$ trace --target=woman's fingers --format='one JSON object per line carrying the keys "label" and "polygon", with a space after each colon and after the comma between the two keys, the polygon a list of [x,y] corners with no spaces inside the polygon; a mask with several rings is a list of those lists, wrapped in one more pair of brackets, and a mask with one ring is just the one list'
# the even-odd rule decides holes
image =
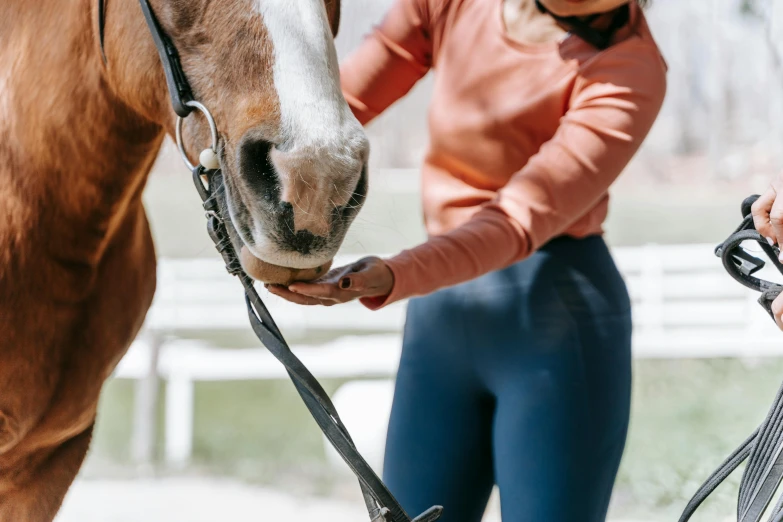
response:
{"label": "woman's fingers", "polygon": [[783,293],[772,303],[772,311],[776,322],[779,328],[783,331]]}
{"label": "woman's fingers", "polygon": [[755,228],[763,236],[776,242],[777,237],[770,221],[770,212],[775,201],[776,197],[776,191],[771,187],[758,198],[751,208]]}
{"label": "woman's fingers", "polygon": [[372,259],[363,260],[356,264],[353,270],[342,278],[339,285],[343,289],[348,289],[364,297],[369,297],[389,294],[393,285],[393,277],[390,270],[381,259]]}
{"label": "woman's fingers", "polygon": [[308,299],[316,299],[323,303],[337,304],[347,302],[355,299],[361,296],[351,288],[344,288],[340,286],[344,279],[345,275],[352,272],[352,266],[347,266],[332,271],[323,278],[313,282],[306,282],[293,283],[286,289],[289,293],[302,296]]}
{"label": "woman's fingers", "polygon": [[289,286],[288,289],[290,292],[316,298],[341,302],[341,297],[343,293],[338,287],[337,284],[330,282],[326,282],[322,283],[296,283]]}
{"label": "woman's fingers", "polygon": [[[783,192],[778,191],[776,197],[769,214],[769,221],[774,231],[774,238],[778,245],[783,245]],[[783,258],[783,253],[781,255]]]}
{"label": "woman's fingers", "polygon": [[350,265],[334,269],[321,278],[315,281],[293,283],[287,287],[276,285],[266,285],[267,289],[273,294],[294,303],[302,305],[322,305],[329,306],[350,301],[364,297],[374,297],[386,295],[391,291],[394,281],[392,272],[380,258],[368,257]]}
{"label": "woman's fingers", "polygon": [[[755,229],[774,244],[783,245],[783,174],[780,174],[773,182],[764,194],[759,197],[752,207],[752,212]],[[783,260],[783,253],[780,258]]]}
{"label": "woman's fingers", "polygon": [[303,282],[291,284],[288,288],[291,292],[323,300],[328,300],[338,303],[344,303],[358,298],[385,295],[389,293],[393,284],[393,277],[390,270],[380,258],[369,257],[361,260],[351,265],[333,270],[322,279],[307,283]]}
{"label": "woman's fingers", "polygon": [[[354,266],[359,263],[354,263],[356,264],[348,265],[332,269],[327,274],[320,278],[316,280],[308,282],[310,284],[315,284],[328,283],[332,284],[337,285],[342,278],[353,270]],[[299,283],[294,283],[290,286],[299,285]]]}
{"label": "woman's fingers", "polygon": [[314,305],[322,305],[329,306],[337,303],[333,301],[327,302],[321,299],[293,292],[284,286],[278,285],[268,285],[266,287],[269,292],[273,294],[296,304],[313,306]]}

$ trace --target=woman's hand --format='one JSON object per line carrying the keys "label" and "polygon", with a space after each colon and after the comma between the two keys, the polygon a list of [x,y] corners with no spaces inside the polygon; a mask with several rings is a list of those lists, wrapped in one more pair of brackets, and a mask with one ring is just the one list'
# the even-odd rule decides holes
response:
{"label": "woman's hand", "polygon": [[[783,246],[783,172],[772,183],[768,189],[752,206],[752,213],[756,230],[765,237],[772,244]],[[772,308],[777,325],[783,330],[783,294],[774,301]],[[783,253],[781,253],[781,262],[783,262]]]}
{"label": "woman's hand", "polygon": [[772,183],[765,193],[759,197],[752,207],[752,213],[756,230],[765,237],[773,244],[783,245],[783,173],[781,173]]}
{"label": "woman's hand", "polygon": [[346,266],[333,269],[320,279],[310,282],[302,282],[294,283],[286,287],[278,285],[267,285],[267,289],[272,293],[294,303],[305,305],[319,305],[330,306],[360,298],[383,297],[391,293],[394,283],[393,274],[384,261],[376,257],[368,257]]}
{"label": "woman's hand", "polygon": [[776,322],[779,328],[783,331],[783,294],[781,294],[773,303],[771,308]]}

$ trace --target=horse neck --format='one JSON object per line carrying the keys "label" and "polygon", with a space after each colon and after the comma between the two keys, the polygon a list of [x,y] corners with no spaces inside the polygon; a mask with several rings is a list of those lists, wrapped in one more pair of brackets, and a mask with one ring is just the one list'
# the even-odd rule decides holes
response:
{"label": "horse neck", "polygon": [[0,167],[0,251],[46,244],[46,250],[64,258],[95,265],[127,212],[140,202],[140,194],[163,137],[163,130],[159,125],[135,113],[111,92],[95,35],[95,6],[92,0],[35,0],[3,0],[0,8]]}

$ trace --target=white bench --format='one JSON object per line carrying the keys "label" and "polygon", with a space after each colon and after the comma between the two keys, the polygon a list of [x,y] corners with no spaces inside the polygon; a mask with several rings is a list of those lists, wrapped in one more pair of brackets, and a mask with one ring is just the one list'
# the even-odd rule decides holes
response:
{"label": "white bench", "polygon": [[[144,332],[117,368],[114,377],[138,380],[134,442],[134,453],[139,460],[151,460],[155,429],[154,422],[158,378],[166,379],[165,459],[169,465],[185,465],[192,451],[193,389],[195,381],[212,380],[283,379],[288,377],[281,365],[255,341],[249,329],[241,284],[226,273],[219,259],[160,259],[158,292],[145,324]],[[757,295],[731,280],[712,251],[714,245],[652,246],[614,249],[614,254],[628,284],[634,306],[634,356],[650,358],[739,357],[777,356],[783,354],[783,336],[755,301]],[[390,403],[391,387],[399,355],[405,303],[399,303],[373,313],[354,303],[333,307],[298,307],[262,291],[262,296],[279,326],[315,377],[355,379],[336,392],[335,401],[361,448],[378,458]],[[307,346],[299,342],[315,332],[335,339],[319,346]],[[226,340],[233,337],[252,344],[246,349],[226,348]],[[363,382],[363,378],[387,378],[387,383]]]}

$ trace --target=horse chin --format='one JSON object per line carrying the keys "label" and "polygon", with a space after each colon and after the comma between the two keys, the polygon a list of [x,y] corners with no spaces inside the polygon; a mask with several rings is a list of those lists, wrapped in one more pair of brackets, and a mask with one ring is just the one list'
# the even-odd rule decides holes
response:
{"label": "horse chin", "polygon": [[217,177],[212,179],[215,184],[216,196],[223,217],[226,222],[226,229],[233,247],[245,272],[253,279],[267,284],[284,285],[286,286],[299,281],[312,281],[326,274],[332,265],[332,260],[311,268],[294,268],[277,265],[263,260],[252,253],[234,226],[231,220],[226,194],[226,186],[223,179]]}
{"label": "horse chin", "polygon": [[298,281],[311,281],[323,276],[327,273],[332,264],[332,260],[318,267],[307,269],[300,269],[284,267],[265,262],[252,254],[247,246],[243,245],[240,250],[239,259],[245,272],[255,280],[270,284],[282,285],[286,286]]}

